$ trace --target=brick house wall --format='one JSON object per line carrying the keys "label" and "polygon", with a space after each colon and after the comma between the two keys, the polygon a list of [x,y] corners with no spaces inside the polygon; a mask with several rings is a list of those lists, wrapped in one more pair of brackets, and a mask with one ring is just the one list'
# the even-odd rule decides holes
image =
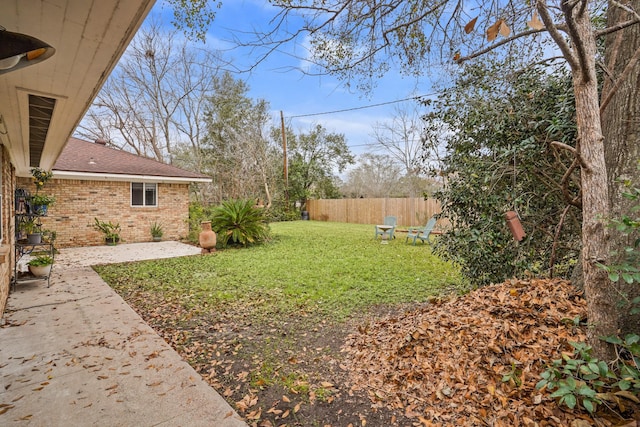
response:
{"label": "brick house wall", "polygon": [[15,170],[13,166],[10,162],[9,156],[4,146],[0,146],[2,161],[0,165],[0,173],[2,177],[2,201],[1,230],[2,243],[0,246],[0,318],[4,313],[10,289],[11,278],[13,273],[13,263],[15,262],[13,252],[15,240],[14,227],[14,208]]}
{"label": "brick house wall", "polygon": [[[125,243],[146,242],[151,241],[150,226],[156,220],[162,225],[164,233],[162,240],[184,240],[188,234],[189,198],[189,183],[157,183],[157,207],[131,207],[130,181],[93,181],[85,180],[51,179],[40,192],[56,197],[56,203],[49,207],[47,217],[42,217],[43,229],[56,231],[57,239],[55,244],[56,248],[104,245],[104,235],[93,228],[94,218],[108,222],[119,223],[121,228],[121,242]],[[18,188],[26,188],[33,196],[35,189],[30,178],[18,178],[17,182]]]}

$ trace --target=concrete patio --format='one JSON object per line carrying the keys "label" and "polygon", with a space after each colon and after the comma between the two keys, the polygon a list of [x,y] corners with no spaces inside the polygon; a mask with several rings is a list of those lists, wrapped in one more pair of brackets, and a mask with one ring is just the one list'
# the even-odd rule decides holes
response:
{"label": "concrete patio", "polygon": [[175,242],[161,242],[64,249],[57,256],[49,289],[43,281],[19,283],[16,291],[10,294],[0,333],[0,425],[57,426],[246,426],[236,412],[91,269],[90,265],[146,259],[196,255],[200,253],[200,248]]}

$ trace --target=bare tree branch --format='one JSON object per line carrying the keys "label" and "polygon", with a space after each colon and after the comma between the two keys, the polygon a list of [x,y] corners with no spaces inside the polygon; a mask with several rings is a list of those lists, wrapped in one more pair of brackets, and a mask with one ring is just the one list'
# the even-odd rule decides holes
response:
{"label": "bare tree branch", "polygon": [[619,87],[625,80],[628,77],[638,61],[640,60],[640,48],[638,48],[632,57],[626,65],[623,71],[613,83],[613,86],[607,91],[606,96],[601,102],[600,109],[600,114],[602,114],[615,94]]}
{"label": "bare tree branch", "polygon": [[[557,27],[555,26],[547,6],[546,1],[542,0],[537,0],[536,4],[536,8],[545,26],[553,40],[554,40],[563,54],[564,57],[570,65],[572,69],[577,69],[579,65],[579,60],[572,51],[571,47],[567,43]],[[569,30],[567,26],[567,33]]]}
{"label": "bare tree branch", "polygon": [[619,23],[614,26],[605,28],[606,29],[599,30],[594,33],[596,38],[597,38],[619,31],[640,23],[640,18],[634,19]]}
{"label": "bare tree branch", "polygon": [[476,58],[496,49],[502,46],[510,43],[518,39],[529,36],[534,34],[541,33],[547,31],[546,29],[537,30],[531,29],[511,36],[503,39],[485,48],[475,52],[466,56],[461,57],[456,61],[460,63],[468,60]]}

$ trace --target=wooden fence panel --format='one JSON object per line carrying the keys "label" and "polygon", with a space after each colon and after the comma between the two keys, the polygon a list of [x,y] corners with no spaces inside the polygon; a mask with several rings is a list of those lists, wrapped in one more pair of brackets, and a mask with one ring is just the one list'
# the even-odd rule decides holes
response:
{"label": "wooden fence panel", "polygon": [[403,227],[424,225],[432,215],[442,212],[438,201],[434,199],[414,198],[373,198],[363,199],[324,199],[307,201],[307,208],[311,220],[366,224],[380,224],[385,216],[396,216],[398,220],[398,225]]}

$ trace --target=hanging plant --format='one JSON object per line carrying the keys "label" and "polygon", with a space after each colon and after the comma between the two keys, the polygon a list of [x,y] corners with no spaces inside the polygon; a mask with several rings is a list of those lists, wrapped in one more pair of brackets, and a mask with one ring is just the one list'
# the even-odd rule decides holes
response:
{"label": "hanging plant", "polygon": [[38,194],[39,190],[43,188],[46,183],[53,177],[52,171],[45,171],[40,168],[31,168],[31,172],[36,189],[36,194]]}

